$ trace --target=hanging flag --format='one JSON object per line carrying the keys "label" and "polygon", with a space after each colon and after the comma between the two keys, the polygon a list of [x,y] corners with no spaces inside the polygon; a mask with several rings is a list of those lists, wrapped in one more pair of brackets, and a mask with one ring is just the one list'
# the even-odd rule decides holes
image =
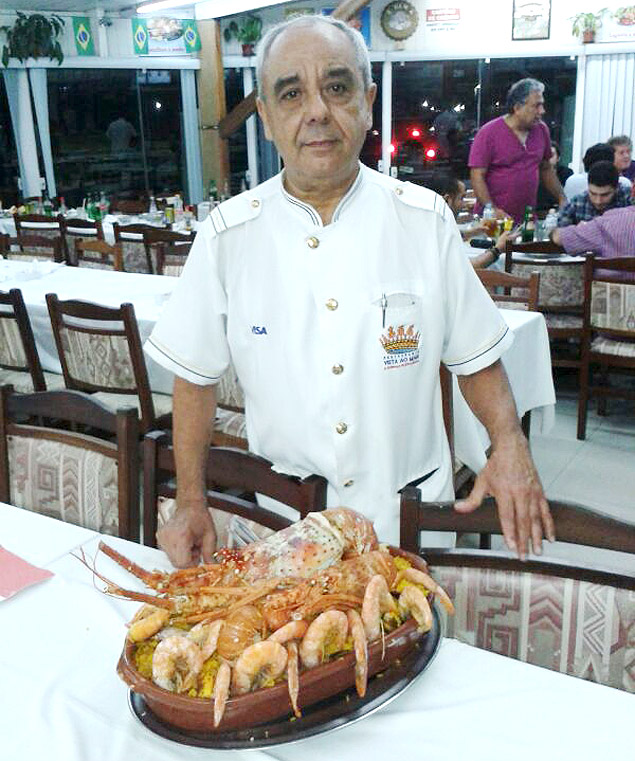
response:
{"label": "hanging flag", "polygon": [[139,55],[148,55],[148,38],[147,23],[145,19],[132,19],[133,48],[135,53]]}
{"label": "hanging flag", "polygon": [[201,42],[198,34],[196,20],[184,19],[186,20],[182,20],[183,30],[183,37],[185,44],[185,52],[193,52],[201,50]]}
{"label": "hanging flag", "polygon": [[73,29],[77,55],[81,56],[86,55],[94,56],[95,52],[91,29],[90,19],[87,17],[79,17],[73,16]]}

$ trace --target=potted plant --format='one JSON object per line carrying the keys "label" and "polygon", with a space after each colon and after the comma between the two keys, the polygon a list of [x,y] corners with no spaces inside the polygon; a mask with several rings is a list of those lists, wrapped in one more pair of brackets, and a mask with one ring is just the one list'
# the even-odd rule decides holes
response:
{"label": "potted plant", "polygon": [[570,19],[573,21],[572,28],[572,36],[581,37],[582,42],[585,44],[594,42],[596,33],[602,24],[602,16],[607,12],[608,8],[604,8],[596,13],[588,12],[580,12]]}
{"label": "potted plant", "polygon": [[254,15],[250,15],[243,19],[239,20],[239,23],[232,21],[224,32],[224,37],[227,43],[234,38],[242,44],[242,52],[244,56],[253,56],[255,43],[260,40],[262,28],[262,21],[260,17]]}
{"label": "potted plant", "polygon": [[3,46],[2,55],[2,63],[7,68],[10,58],[17,58],[21,63],[30,57],[35,58],[47,57],[58,61],[58,65],[62,63],[64,57],[58,37],[62,34],[65,22],[59,15],[53,14],[49,17],[38,14],[27,15],[17,10],[17,18],[12,26],[0,26],[0,32],[6,33],[6,42]]}

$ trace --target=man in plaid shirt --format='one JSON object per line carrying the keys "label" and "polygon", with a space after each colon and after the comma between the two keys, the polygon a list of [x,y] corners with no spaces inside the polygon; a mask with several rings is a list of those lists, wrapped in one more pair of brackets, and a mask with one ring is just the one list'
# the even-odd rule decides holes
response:
{"label": "man in plaid shirt", "polygon": [[564,228],[557,228],[553,231],[552,238],[553,242],[563,247],[568,254],[578,254],[590,251],[601,257],[635,256],[635,205],[624,208],[612,209],[593,220]]}
{"label": "man in plaid shirt", "polygon": [[588,190],[576,196],[560,210],[558,217],[558,227],[561,228],[587,221],[599,216],[609,209],[628,207],[631,203],[630,191],[619,186],[619,174],[613,163],[608,161],[601,161],[592,165],[588,174]]}

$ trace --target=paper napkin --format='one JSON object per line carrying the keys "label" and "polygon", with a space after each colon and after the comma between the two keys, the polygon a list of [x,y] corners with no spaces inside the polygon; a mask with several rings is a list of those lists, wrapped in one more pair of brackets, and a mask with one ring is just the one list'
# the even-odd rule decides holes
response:
{"label": "paper napkin", "polygon": [[52,572],[32,565],[18,556],[12,553],[0,546],[0,600],[7,599],[14,595],[21,590],[33,584],[37,583],[53,576]]}

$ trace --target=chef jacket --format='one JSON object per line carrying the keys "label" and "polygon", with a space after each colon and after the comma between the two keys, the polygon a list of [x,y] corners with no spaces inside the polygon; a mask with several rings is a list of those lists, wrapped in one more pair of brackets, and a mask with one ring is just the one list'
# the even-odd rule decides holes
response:
{"label": "chef jacket", "polygon": [[358,176],[325,227],[314,208],[285,192],[282,174],[217,206],[199,229],[181,277],[144,349],[152,358],[186,380],[199,385],[216,384],[232,360],[245,395],[246,423],[250,450],[271,460],[276,470],[303,477],[316,472],[328,480],[327,506],[348,506],[373,519],[380,540],[398,544],[399,489],[421,478],[423,499],[452,499],[452,464],[443,422],[439,378],[440,361],[456,374],[472,374],[494,363],[512,342],[511,333],[465,257],[461,238],[450,210],[440,197],[426,188],[392,179],[361,165]]}

